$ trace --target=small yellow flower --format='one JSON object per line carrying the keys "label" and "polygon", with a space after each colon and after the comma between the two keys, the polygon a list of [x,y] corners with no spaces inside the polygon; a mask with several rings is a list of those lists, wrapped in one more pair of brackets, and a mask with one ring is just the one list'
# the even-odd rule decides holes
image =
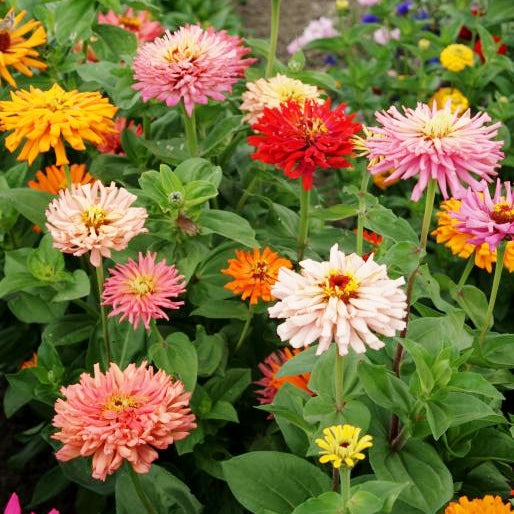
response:
{"label": "small yellow flower", "polygon": [[451,102],[451,112],[454,113],[458,109],[460,114],[464,112],[469,106],[469,102],[466,96],[463,95],[461,91],[456,88],[448,87],[442,87],[436,91],[428,103],[432,107],[434,102],[439,110],[443,109],[447,101],[450,100]]}
{"label": "small yellow flower", "polygon": [[442,50],[440,57],[440,61],[442,66],[450,71],[459,72],[463,70],[467,67],[473,66],[474,62],[474,57],[472,49],[462,44],[451,44]]}
{"label": "small yellow flower", "polygon": [[466,496],[459,498],[458,502],[452,502],[445,508],[445,514],[507,514],[513,512],[509,503],[504,504],[502,500],[499,496],[486,495],[483,499],[474,499],[470,501]]}
{"label": "small yellow flower", "polygon": [[359,439],[361,429],[348,424],[342,425],[334,425],[323,429],[324,439],[315,439],[315,443],[321,448],[319,462],[324,463],[331,462],[334,468],[339,468],[342,466],[349,468],[353,468],[358,460],[363,460],[365,457],[362,451],[373,446],[371,442],[372,436],[366,435]]}
{"label": "small yellow flower", "polygon": [[347,10],[349,7],[349,1],[347,0],[336,0],[336,9],[339,10]]}
{"label": "small yellow flower", "polygon": [[424,38],[421,38],[418,42],[418,48],[422,50],[426,50],[430,47],[431,43],[428,39]]}

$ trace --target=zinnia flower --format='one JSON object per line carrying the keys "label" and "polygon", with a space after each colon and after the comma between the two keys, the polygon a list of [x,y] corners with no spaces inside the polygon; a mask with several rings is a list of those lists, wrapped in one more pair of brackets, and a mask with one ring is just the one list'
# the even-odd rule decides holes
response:
{"label": "zinnia flower", "polygon": [[247,142],[258,150],[251,155],[253,159],[274,165],[283,170],[286,176],[295,179],[301,177],[304,190],[312,189],[313,174],[317,168],[336,168],[349,167],[350,163],[344,157],[352,154],[351,136],[361,130],[361,124],[353,122],[355,115],[346,115],[344,111],[346,104],[341,104],[333,110],[330,109],[330,99],[321,104],[313,100],[307,100],[302,105],[292,101],[281,104],[280,107],[271,109],[265,108],[262,115],[252,128],[257,134],[247,137]]}
{"label": "zinnia flower", "polygon": [[373,137],[367,139],[366,145],[369,150],[368,159],[380,159],[369,168],[372,175],[391,169],[395,170],[385,182],[391,182],[399,178],[406,180],[415,176],[420,177],[410,196],[413,201],[419,200],[430,179],[436,179],[444,199],[448,198],[448,185],[452,196],[459,197],[464,190],[461,181],[475,189],[481,187],[472,174],[490,182],[490,176],[497,175],[495,170],[504,154],[500,151],[503,141],[492,141],[497,134],[500,123],[485,125],[491,119],[487,113],[481,112],[472,117],[469,110],[461,114],[451,112],[451,107],[449,101],[441,110],[435,105],[431,107],[419,102],[416,109],[404,108],[403,115],[394,105],[387,111],[378,112],[374,114],[383,127],[371,127]]}
{"label": "zinnia flower", "polygon": [[[456,213],[460,213],[461,201],[452,198],[441,203],[441,211],[435,212],[438,219],[438,228],[431,233],[436,237],[437,243],[442,243],[451,250],[453,254],[463,258],[467,258],[474,253],[474,263],[478,268],[485,269],[490,273],[492,272],[492,264],[496,262],[498,252],[489,250],[488,242],[480,245],[475,245],[468,242],[469,238],[469,234],[460,230],[457,226],[460,222],[452,216]],[[504,265],[510,272],[514,271],[514,241],[508,241],[504,256]]]}
{"label": "zinnia flower", "polygon": [[55,453],[59,461],[68,461],[77,457],[92,456],[92,477],[103,481],[121,466],[125,458],[136,473],[150,472],[151,464],[159,455],[154,449],[165,449],[171,444],[188,436],[190,431],[196,428],[195,417],[189,407],[190,393],[185,391],[183,383],[179,379],[175,381],[162,370],[156,372],[143,361],[139,367],[131,363],[123,372],[115,363],[111,363],[107,373],[101,373],[98,363],[94,365],[94,377],[87,373],[81,374],[79,383],[60,388],[64,399],[59,398],[55,404],[55,414],[52,425],[61,430],[51,436],[65,445]]}
{"label": "zinnia flower", "polygon": [[[468,190],[462,199],[461,207],[459,212],[452,212],[451,216],[460,222],[455,227],[468,235],[468,242],[477,245],[488,243],[491,250],[495,250],[502,240],[512,240],[514,235],[514,203],[511,191],[511,183],[507,181],[502,184],[498,178],[496,185],[495,193],[493,198],[485,184],[483,191],[476,191]],[[503,185],[505,188],[506,194],[503,196]]]}
{"label": "zinnia flower", "polygon": [[[496,53],[499,55],[506,55],[507,51],[507,48],[505,44],[502,44],[501,38],[499,36],[493,35],[493,40],[496,45],[497,43],[497,48]],[[474,52],[478,54],[483,64],[486,60],[482,49],[482,43],[481,39],[478,39],[475,44],[473,48]]]}
{"label": "zinnia flower", "polygon": [[54,240],[53,246],[65,253],[70,253],[76,256],[80,256],[90,251],[90,260],[92,265],[96,267],[101,266],[101,257],[110,257],[111,249],[118,250],[125,249],[132,238],[137,235],[147,231],[143,226],[147,217],[147,209],[136,207],[131,207],[137,197],[123,188],[116,187],[114,183],[107,187],[97,180],[94,184],[77,185],[70,189],[61,190],[58,197],[52,201],[45,212],[48,222],[46,226]]}
{"label": "zinnia flower", "polygon": [[[22,511],[18,495],[13,492],[6,506],[5,507],[4,514],[22,514]],[[59,511],[53,508],[47,514],[59,514]],[[36,514],[32,512],[31,514]]]}
{"label": "zinnia flower", "polygon": [[300,36],[296,38],[286,47],[289,54],[293,54],[297,51],[305,46],[312,41],[319,39],[333,37],[339,35],[339,32],[334,28],[332,19],[323,16],[316,20],[311,20]]}
{"label": "zinnia flower", "polygon": [[76,90],[68,92],[61,88],[58,84],[54,84],[50,90],[44,91],[30,86],[30,91],[20,90],[11,93],[11,101],[0,101],[0,130],[14,130],[6,139],[6,148],[13,153],[25,139],[25,143],[17,159],[27,160],[30,166],[38,155],[47,151],[52,147],[55,151],[57,165],[69,164],[64,145],[64,139],[74,150],[85,150],[84,140],[97,144],[101,143],[105,135],[114,131],[113,117],[117,109],[97,92],[80,92]]}
{"label": "zinnia flower", "polygon": [[302,351],[298,348],[291,351],[288,347],[271,353],[261,364],[260,362],[258,366],[263,375],[259,381],[253,382],[257,385],[262,386],[262,389],[257,390],[258,400],[260,404],[271,404],[277,392],[285,383],[289,383],[308,393],[312,396],[314,394],[308,387],[310,376],[309,372],[297,375],[285,376],[278,377],[276,376],[285,362],[286,362]]}
{"label": "zinnia flower", "polygon": [[126,7],[123,14],[117,14],[110,9],[106,14],[99,13],[98,18],[98,23],[118,26],[135,34],[138,42],[139,43],[152,41],[163,34],[165,30],[163,26],[157,21],[150,21],[150,13],[147,11],[141,11],[137,13],[130,7]]}
{"label": "zinnia flower", "polygon": [[114,126],[115,131],[106,135],[101,143],[97,145],[97,150],[102,153],[121,155],[125,155],[121,140],[121,133],[126,129],[133,130],[136,136],[143,136],[143,128],[141,124],[136,124],[133,120],[129,121],[125,118],[120,116],[115,119]]}
{"label": "zinnia flower", "polygon": [[513,512],[510,503],[503,503],[502,499],[498,496],[487,495],[480,499],[474,499],[470,501],[466,496],[459,498],[458,502],[452,502],[445,508],[445,514],[507,514]]}
{"label": "zinnia flower", "polygon": [[34,368],[38,366],[38,357],[36,352],[33,352],[33,354],[31,358],[25,361],[20,365],[20,369],[27,369]]}
{"label": "zinnia flower", "polygon": [[269,302],[274,299],[271,293],[271,288],[277,280],[279,270],[283,267],[289,269],[293,268],[290,260],[279,256],[277,252],[273,252],[269,247],[265,247],[261,255],[259,248],[254,248],[252,252],[247,252],[240,250],[236,250],[236,258],[228,261],[229,267],[220,271],[224,274],[230,276],[236,279],[224,285],[225,288],[230,290],[236,295],[241,294],[242,300],[250,299],[250,304],[257,304],[259,299]]}
{"label": "zinnia flower", "polygon": [[109,270],[111,276],[106,280],[102,294],[103,305],[110,305],[114,308],[108,317],[112,317],[121,314],[120,321],[127,319],[136,329],[142,319],[146,329],[150,329],[150,320],[163,318],[169,320],[168,316],[161,308],[177,309],[185,303],[181,301],[171,301],[170,297],[176,297],[185,292],[184,276],[180,275],[174,265],[167,265],[165,260],[156,263],[156,253],[147,252],[145,257],[140,251],[137,262],[129,258],[127,265],[117,264],[114,269]]}
{"label": "zinnia flower", "polygon": [[335,244],[331,249],[329,261],[319,262],[309,259],[300,262],[301,274],[284,268],[280,270],[277,281],[270,292],[281,301],[268,309],[271,318],[285,318],[285,322],[278,326],[277,332],[282,341],[288,340],[291,345],[296,348],[309,345],[318,340],[317,355],[325,352],[333,341],[337,343],[340,355],[347,355],[350,346],[356,353],[364,353],[367,346],[377,350],[385,345],[372,331],[390,337],[394,336],[397,330],[402,330],[406,324],[405,320],[407,304],[405,292],[399,287],[405,283],[403,276],[392,281],[387,275],[386,266],[375,263],[371,254],[366,261],[357,254],[344,255]]}
{"label": "zinnia flower", "polygon": [[320,92],[316,86],[309,85],[305,84],[299,80],[293,79],[278,73],[276,76],[268,79],[262,78],[246,84],[247,91],[242,94],[243,103],[240,106],[240,110],[248,112],[243,118],[251,124],[256,123],[259,117],[263,112],[264,107],[272,108],[277,107],[291,99],[301,105],[308,99],[316,100],[322,102],[319,98]]}
{"label": "zinnia flower", "polygon": [[450,104],[450,109],[452,113],[458,112],[463,113],[469,106],[469,100],[463,95],[461,91],[456,88],[450,87],[440,87],[434,94],[428,102],[429,107],[433,107],[434,103],[438,110],[444,109],[444,107],[449,100]]}
{"label": "zinnia flower", "polygon": [[[14,16],[14,11],[10,10],[5,17],[0,23],[0,77],[7,81],[12,88],[17,88],[17,83],[11,74],[8,68],[11,67],[30,78],[33,74],[31,67],[42,70],[47,68],[46,64],[36,59],[40,53],[33,48],[46,43],[46,33],[39,21],[31,20],[23,25],[19,25],[27,11],[21,11],[18,15]],[[26,39],[23,37],[30,32],[33,33]]]}
{"label": "zinnia flower", "polygon": [[[28,180],[28,187],[32,189],[43,191],[56,195],[63,189],[67,188],[67,178],[64,168],[53,165],[45,167],[45,171],[38,170],[36,173],[36,180]],[[96,180],[87,172],[86,164],[72,164],[69,169],[70,171],[72,183],[76,185],[91,183]]]}
{"label": "zinnia flower", "polygon": [[322,456],[318,459],[322,464],[330,462],[334,468],[338,469],[342,466],[352,469],[359,460],[363,460],[365,456],[362,452],[366,449],[372,447],[372,436],[368,435],[359,438],[361,429],[348,424],[342,425],[334,425],[323,429],[324,438],[316,439],[315,442],[321,449],[320,453]]}
{"label": "zinnia flower", "polygon": [[171,107],[183,100],[187,113],[191,117],[195,104],[206,104],[209,98],[220,101],[225,99],[224,93],[231,92],[233,84],[243,76],[245,71],[255,60],[241,58],[252,50],[243,46],[239,37],[229,35],[224,31],[217,32],[211,27],[204,30],[198,25],[191,26],[187,25],[172,34],[168,30],[163,37],[140,46],[133,62],[135,83],[132,88],[140,91],[144,102],[154,98],[164,102]]}
{"label": "zinnia flower", "polygon": [[391,40],[399,40],[401,35],[400,29],[396,28],[390,30],[385,27],[378,28],[373,34],[373,38],[376,43],[381,45],[385,45]]}
{"label": "zinnia flower", "polygon": [[473,52],[469,47],[461,44],[451,44],[444,48],[440,54],[439,59],[443,67],[452,72],[459,72],[463,70],[467,67],[472,67],[474,63]]}

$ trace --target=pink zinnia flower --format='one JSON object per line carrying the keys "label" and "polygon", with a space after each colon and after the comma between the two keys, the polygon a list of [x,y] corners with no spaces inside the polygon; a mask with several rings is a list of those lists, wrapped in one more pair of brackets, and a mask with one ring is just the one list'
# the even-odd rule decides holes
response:
{"label": "pink zinnia flower", "polygon": [[337,343],[340,355],[347,355],[350,346],[357,353],[366,352],[366,346],[377,350],[385,345],[373,332],[390,337],[394,336],[397,330],[402,330],[406,324],[405,320],[407,307],[406,296],[400,286],[405,282],[403,276],[394,280],[388,278],[386,266],[375,263],[372,254],[365,260],[357,254],[346,255],[338,249],[337,243],[331,248],[329,261],[319,262],[309,259],[300,262],[301,274],[282,267],[279,273],[278,279],[272,289],[272,295],[281,300],[268,310],[271,318],[284,318],[285,322],[278,326],[277,332],[282,341],[289,341],[291,346],[298,348],[318,341],[317,355],[325,352],[333,341]]}
{"label": "pink zinnia flower", "polygon": [[115,132],[109,134],[104,137],[104,141],[100,144],[97,145],[97,150],[103,153],[121,155],[125,155],[121,141],[121,133],[126,129],[133,130],[137,136],[141,136],[143,133],[143,129],[141,124],[135,124],[134,120],[128,121],[125,117],[119,116],[114,123]]}
{"label": "pink zinnia flower", "polygon": [[319,39],[333,37],[339,35],[339,32],[334,28],[332,19],[323,16],[316,20],[311,20],[300,36],[296,38],[288,45],[287,50],[289,54],[293,54],[301,48],[302,48],[312,41]]}
{"label": "pink zinnia flower", "polygon": [[150,12],[144,11],[137,13],[130,7],[125,9],[124,14],[117,14],[110,9],[106,14],[99,13],[98,18],[98,23],[118,26],[135,34],[137,39],[138,43],[152,41],[163,34],[165,30],[163,26],[157,21],[150,21]]}
{"label": "pink zinnia flower", "polygon": [[485,111],[471,117],[469,109],[462,114],[451,112],[451,103],[447,102],[443,109],[438,109],[434,103],[431,109],[427,104],[419,103],[415,109],[403,107],[404,115],[394,105],[386,112],[378,112],[374,114],[383,127],[371,127],[373,137],[367,139],[366,146],[369,151],[368,160],[379,159],[379,162],[370,166],[370,174],[375,175],[391,169],[396,170],[386,179],[385,184],[400,179],[406,180],[415,176],[419,176],[418,182],[412,191],[411,200],[418,201],[431,178],[437,180],[439,188],[445,199],[449,197],[447,187],[451,192],[451,196],[458,197],[464,190],[462,182],[475,189],[479,187],[479,182],[473,178],[472,173],[489,182],[497,174],[495,170],[503,156],[500,149],[504,141],[492,141],[497,134],[500,123],[484,126],[491,119]]}
{"label": "pink zinnia flower", "polygon": [[[4,510],[4,514],[22,514],[22,511],[18,495],[13,492]],[[55,509],[51,509],[47,514],[59,514],[59,511]],[[30,514],[34,514],[33,512]]]}
{"label": "pink zinnia flower", "polygon": [[125,458],[137,473],[149,472],[152,462],[159,456],[155,449],[166,449],[170,444],[187,437],[192,429],[196,428],[195,417],[189,407],[190,393],[185,391],[183,383],[179,380],[175,381],[162,370],[156,372],[143,361],[139,367],[132,363],[123,371],[113,362],[105,374],[100,371],[98,363],[94,367],[94,377],[87,373],[82,373],[78,384],[62,387],[60,392],[65,398],[56,400],[53,426],[61,430],[51,436],[65,445],[55,454],[59,461],[68,461],[77,457],[92,456],[92,476],[103,481],[120,467]]}
{"label": "pink zinnia flower", "polygon": [[[463,197],[459,212],[450,212],[452,217],[460,221],[456,226],[461,232],[469,234],[470,238],[468,242],[475,245],[480,245],[484,243],[488,243],[490,250],[494,251],[503,240],[514,240],[514,203],[511,188],[511,182],[501,183],[498,178],[493,198],[485,183],[482,192],[468,190]],[[505,196],[503,192],[503,185],[505,189]]]}
{"label": "pink zinnia flower", "polygon": [[177,309],[185,302],[181,301],[171,301],[169,297],[176,297],[185,292],[184,276],[180,275],[174,265],[167,266],[165,259],[156,264],[156,253],[147,252],[145,257],[140,251],[137,262],[129,258],[127,265],[117,264],[114,269],[109,270],[111,275],[105,282],[102,297],[103,305],[110,305],[114,308],[108,317],[121,315],[120,321],[127,319],[136,329],[142,319],[146,329],[150,329],[150,320],[162,318],[169,319],[168,315],[161,308]]}
{"label": "pink zinnia flower", "polygon": [[154,98],[164,102],[171,107],[183,100],[187,113],[191,116],[195,104],[206,104],[209,98],[220,101],[225,99],[224,93],[231,92],[233,84],[243,76],[246,69],[256,60],[241,58],[252,50],[242,46],[242,39],[228,34],[224,31],[217,32],[211,27],[204,30],[198,25],[187,25],[172,34],[167,30],[164,36],[140,47],[133,63],[135,83],[132,88],[140,90],[144,102]]}
{"label": "pink zinnia flower", "polygon": [[53,246],[65,253],[70,253],[76,256],[80,256],[90,251],[90,260],[92,265],[96,267],[100,266],[102,257],[110,257],[111,249],[118,250],[125,249],[132,238],[137,235],[148,231],[143,226],[147,217],[146,209],[131,206],[137,198],[125,189],[116,187],[113,181],[107,188],[99,180],[92,184],[74,185],[72,190],[67,189],[59,191],[59,197],[52,201],[45,212],[48,222],[46,226],[54,240]]}

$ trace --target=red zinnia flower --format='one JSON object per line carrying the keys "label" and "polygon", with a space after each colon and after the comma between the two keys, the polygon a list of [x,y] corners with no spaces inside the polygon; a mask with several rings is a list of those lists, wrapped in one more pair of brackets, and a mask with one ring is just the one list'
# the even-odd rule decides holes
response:
{"label": "red zinnia flower", "polygon": [[[497,44],[497,49],[496,53],[502,55],[506,55],[507,52],[507,48],[505,44],[501,44],[501,39],[499,36],[493,35],[493,39],[495,44]],[[478,39],[475,44],[473,49],[476,54],[478,54],[482,62],[485,62],[485,57],[483,53],[481,39]]]}
{"label": "red zinnia flower", "polygon": [[258,134],[247,138],[248,143],[258,150],[251,155],[253,159],[272,164],[284,170],[285,175],[291,178],[302,178],[303,189],[308,190],[312,187],[312,176],[317,167],[324,168],[336,168],[349,167],[350,163],[344,157],[352,154],[353,145],[349,138],[361,130],[361,124],[353,122],[355,114],[346,115],[344,111],[346,104],[341,104],[333,110],[330,109],[330,99],[321,104],[314,100],[306,100],[303,105],[291,100],[273,109],[265,108],[259,119],[251,128]]}

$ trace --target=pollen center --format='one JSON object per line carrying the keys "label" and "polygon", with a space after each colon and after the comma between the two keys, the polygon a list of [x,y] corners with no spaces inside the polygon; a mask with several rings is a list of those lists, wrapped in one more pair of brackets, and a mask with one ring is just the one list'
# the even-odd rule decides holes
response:
{"label": "pollen center", "polygon": [[194,61],[199,58],[202,54],[202,48],[197,44],[193,41],[186,41],[178,46],[171,46],[165,49],[164,58],[171,63],[176,63],[185,64],[188,62]]}
{"label": "pollen center", "polygon": [[329,132],[327,128],[322,120],[318,118],[313,120],[310,120],[302,126],[302,130],[304,133],[306,139],[313,139],[316,135]]}
{"label": "pollen center", "polygon": [[262,261],[258,261],[256,262],[255,262],[252,268],[252,277],[255,279],[264,280],[267,274],[267,269],[268,267],[266,262]]}
{"label": "pollen center", "polygon": [[440,138],[444,137],[453,132],[453,116],[449,113],[445,111],[435,113],[434,117],[427,122],[422,130],[423,135],[429,138]]}
{"label": "pollen center", "polygon": [[107,212],[99,206],[94,205],[87,208],[82,214],[82,220],[88,228],[92,228],[96,230],[105,222]]}
{"label": "pollen center", "polygon": [[342,274],[337,271],[331,271],[325,280],[323,286],[324,293],[327,301],[329,297],[336,297],[346,302],[346,301],[357,296],[357,292],[359,288],[359,284],[351,274]]}
{"label": "pollen center", "polygon": [[9,32],[3,31],[1,32],[0,33],[0,52],[5,52],[9,49],[11,44],[11,40]]}
{"label": "pollen center", "polygon": [[491,219],[498,223],[510,223],[514,222],[514,205],[510,204],[504,201],[495,205],[493,210],[490,215]]}
{"label": "pollen center", "polygon": [[122,394],[113,394],[107,401],[104,406],[104,411],[109,411],[119,413],[127,409],[132,408],[136,408],[140,405],[137,399],[131,396],[127,396]]}
{"label": "pollen center", "polygon": [[144,275],[140,275],[135,278],[127,282],[132,293],[139,296],[144,296],[151,293],[155,292],[155,282],[151,276]]}
{"label": "pollen center", "polygon": [[141,23],[140,19],[136,17],[126,16],[120,16],[119,19],[120,23],[124,26],[130,29],[137,29],[140,27]]}

